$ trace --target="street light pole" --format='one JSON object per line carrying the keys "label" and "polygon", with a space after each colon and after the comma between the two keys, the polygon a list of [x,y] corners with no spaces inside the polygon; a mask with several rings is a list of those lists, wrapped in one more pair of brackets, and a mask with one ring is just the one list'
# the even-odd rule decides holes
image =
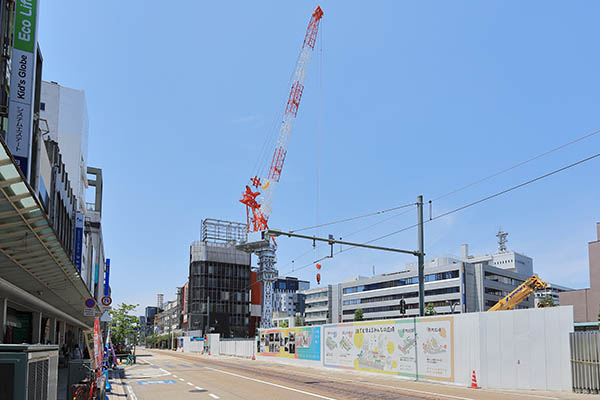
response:
{"label": "street light pole", "polygon": [[424,316],[424,245],[423,222],[423,196],[419,195],[417,198],[418,220],[418,256],[417,254],[418,259],[419,299],[419,308],[420,316]]}

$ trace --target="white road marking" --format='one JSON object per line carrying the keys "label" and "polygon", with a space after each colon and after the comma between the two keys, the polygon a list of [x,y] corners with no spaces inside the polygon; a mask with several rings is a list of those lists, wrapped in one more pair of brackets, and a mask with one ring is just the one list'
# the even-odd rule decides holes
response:
{"label": "white road marking", "polygon": [[130,386],[128,385],[126,386],[132,400],[137,400],[137,397]]}
{"label": "white road marking", "polygon": [[193,386],[194,386],[191,382],[187,382],[188,385]]}
{"label": "white road marking", "polygon": [[205,390],[203,388],[196,386],[195,387],[196,390],[201,390],[199,391]]}
{"label": "white road marking", "polygon": [[[296,392],[323,399],[328,400],[337,400],[332,398],[316,394],[285,386],[253,378],[248,377],[225,371],[220,370],[213,368],[207,367],[207,369],[226,374],[249,380],[260,383]],[[211,394],[209,394],[213,397],[215,397]]]}
{"label": "white road marking", "polygon": [[208,395],[215,399],[219,399],[219,396],[218,396],[214,394],[211,393]]}
{"label": "white road marking", "polygon": [[180,381],[186,381],[182,378],[179,378]]}
{"label": "white road marking", "polygon": [[178,376],[177,375],[173,375],[173,377],[177,378]]}
{"label": "white road marking", "polygon": [[160,370],[167,374],[172,374],[166,370],[162,368],[159,368]]}

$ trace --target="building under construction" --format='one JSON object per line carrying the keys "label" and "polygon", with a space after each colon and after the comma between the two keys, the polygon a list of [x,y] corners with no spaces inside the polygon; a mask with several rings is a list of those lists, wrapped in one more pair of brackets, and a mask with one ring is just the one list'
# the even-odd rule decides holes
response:
{"label": "building under construction", "polygon": [[205,218],[202,222],[202,236],[201,241],[192,242],[190,248],[189,287],[189,330],[220,333],[222,337],[247,337],[249,333],[249,302],[251,259],[250,254],[236,249],[235,244],[240,240],[245,239],[247,232],[247,224]]}

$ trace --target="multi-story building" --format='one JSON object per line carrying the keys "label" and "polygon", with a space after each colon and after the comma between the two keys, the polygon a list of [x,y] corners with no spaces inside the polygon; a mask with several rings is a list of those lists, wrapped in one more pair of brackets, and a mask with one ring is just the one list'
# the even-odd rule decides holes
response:
{"label": "multi-story building", "polygon": [[157,323],[157,315],[161,309],[155,306],[147,306],[145,309],[145,317],[146,325],[144,326],[145,332],[145,336],[149,336],[155,333],[156,330],[155,327]]}
{"label": "multi-story building", "polygon": [[579,289],[560,293],[560,305],[573,305],[574,309],[574,322],[578,324],[598,326],[598,317],[600,314],[600,222],[596,223],[597,233],[597,240],[588,243],[589,265],[589,275],[590,287],[586,289]]}
{"label": "multi-story building", "polygon": [[179,332],[181,327],[180,328],[179,317],[180,316],[179,309],[179,304],[178,300],[173,300],[167,302],[164,307],[157,315],[157,334],[169,334]]}
{"label": "multi-story building", "polygon": [[294,316],[298,313],[304,313],[305,303],[305,296],[301,293],[310,288],[310,284],[308,281],[300,280],[294,277],[278,277],[275,281],[273,285],[274,292],[273,297],[273,310],[284,312],[289,316]]}
{"label": "multi-story building", "polygon": [[246,224],[210,219],[204,219],[202,223],[202,240],[191,244],[190,249],[188,320],[188,329],[220,333],[222,337],[247,337],[249,333],[250,254],[237,250],[235,246],[237,241],[246,236]]}
{"label": "multi-story building", "polygon": [[[462,245],[462,258],[444,257],[425,260],[425,293],[424,304],[432,304],[437,314],[486,311],[518,286],[533,275],[533,261],[530,257],[505,249],[506,238],[503,233],[498,252],[490,255],[476,256],[469,255],[467,245]],[[353,321],[355,310],[362,309],[364,320],[400,318],[400,300],[405,299],[405,316],[414,316],[419,314],[418,274],[417,263],[408,263],[405,271],[380,275],[368,278],[361,277],[342,283],[342,304],[344,321]],[[534,296],[530,296],[516,308],[534,308]],[[552,285],[561,290],[569,289]]]}
{"label": "multi-story building", "polygon": [[305,325],[319,325],[329,323],[341,322],[342,311],[341,298],[342,300],[341,291],[342,285],[338,284],[334,284],[315,288],[303,291],[302,293],[305,297],[305,302],[304,321]]}
{"label": "multi-story building", "polygon": [[552,306],[560,306],[560,293],[574,290],[567,287],[549,283],[546,288],[537,290],[535,293],[535,305],[537,308],[539,303],[546,303],[550,298],[552,301]]}
{"label": "multi-story building", "polygon": [[[93,284],[86,277],[92,266],[85,250],[84,227],[86,174],[87,142],[87,114],[85,110],[59,107],[60,101],[42,96],[42,55],[37,42],[37,4],[32,2],[0,0],[0,41],[2,52],[0,63],[0,175],[0,343],[47,343],[65,345],[69,351],[76,345],[83,347],[82,330],[93,329],[94,317],[102,311],[97,304],[86,307],[86,298],[95,297],[98,301],[108,287],[108,277],[105,273],[103,256]],[[48,122],[79,119],[78,126],[65,125],[63,131]],[[61,143],[61,132],[75,140],[80,140],[80,146],[71,146]],[[23,28],[27,29],[27,35],[16,34]],[[70,172],[74,164],[76,172]]]}

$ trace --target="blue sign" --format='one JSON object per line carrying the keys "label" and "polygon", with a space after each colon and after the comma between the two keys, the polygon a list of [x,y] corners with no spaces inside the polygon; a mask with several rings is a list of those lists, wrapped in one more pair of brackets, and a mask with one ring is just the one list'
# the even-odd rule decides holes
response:
{"label": "blue sign", "polygon": [[86,307],[91,308],[92,308],[96,305],[96,301],[92,298],[89,298],[85,300],[85,303]]}
{"label": "blue sign", "polygon": [[109,283],[110,263],[110,259],[106,259],[105,273],[104,292],[104,296],[109,296]]}
{"label": "blue sign", "polygon": [[79,273],[81,273],[82,253],[83,238],[84,222],[84,217],[82,213],[78,212],[76,213],[75,234],[74,259],[74,263]]}
{"label": "blue sign", "polygon": [[174,380],[162,380],[160,381],[138,381],[138,384],[141,385],[147,385],[166,384],[174,384],[177,382]]}

